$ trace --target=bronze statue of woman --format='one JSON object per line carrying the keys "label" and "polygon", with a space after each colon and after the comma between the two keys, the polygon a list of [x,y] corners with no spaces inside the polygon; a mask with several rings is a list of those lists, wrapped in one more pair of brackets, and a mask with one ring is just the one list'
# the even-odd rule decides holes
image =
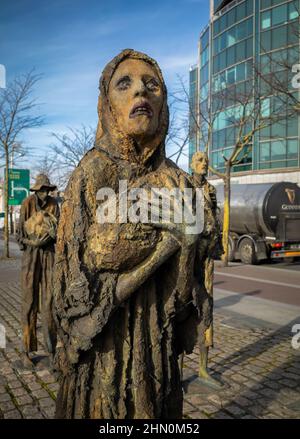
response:
{"label": "bronze statue of woman", "polygon": [[197,341],[197,326],[202,315],[197,292],[199,284],[196,278],[199,267],[195,260],[198,235],[187,235],[184,223],[162,228],[154,224],[123,222],[100,223],[97,219],[97,192],[102,188],[109,188],[118,193],[120,180],[126,180],[128,187],[184,188],[193,186],[189,176],[165,157],[165,139],[168,128],[167,90],[161,72],[156,62],[145,54],[126,48],[105,67],[100,80],[100,93],[98,107],[99,120],[95,145],[83,158],[71,176],[64,198],[58,232],[54,278],[55,314],[59,328],[60,344],[56,357],[56,366],[60,372],[60,388],[58,392],[56,418],[93,418],[118,419],[149,418],[166,419],[182,417],[183,395],[177,356],[183,352],[191,353]]}

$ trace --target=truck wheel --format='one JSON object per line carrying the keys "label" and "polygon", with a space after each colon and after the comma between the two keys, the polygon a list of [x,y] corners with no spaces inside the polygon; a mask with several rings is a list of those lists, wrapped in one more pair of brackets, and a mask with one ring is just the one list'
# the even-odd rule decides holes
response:
{"label": "truck wheel", "polygon": [[241,242],[239,246],[239,250],[241,261],[245,264],[250,264],[252,265],[257,264],[257,259],[253,242],[248,238],[244,238]]}

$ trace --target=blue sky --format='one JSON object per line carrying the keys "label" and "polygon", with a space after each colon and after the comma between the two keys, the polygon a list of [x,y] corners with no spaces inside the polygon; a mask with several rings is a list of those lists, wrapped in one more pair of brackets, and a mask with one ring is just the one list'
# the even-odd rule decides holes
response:
{"label": "blue sky", "polygon": [[197,61],[197,45],[199,33],[208,21],[209,9],[209,0],[165,0],[161,1],[79,0],[1,0],[0,11],[0,63],[5,65],[7,73],[7,82],[17,75],[35,68],[36,72],[44,75],[34,91],[42,105],[39,110],[46,116],[46,124],[41,128],[32,130],[23,136],[24,140],[40,154],[44,152],[51,141],[50,133],[54,131],[61,133],[66,132],[68,127],[76,128],[82,124],[96,126],[97,120],[96,106],[97,102],[99,77],[105,64],[123,48],[133,48],[147,53],[159,62],[169,89],[175,86],[176,74],[187,75],[190,65]]}

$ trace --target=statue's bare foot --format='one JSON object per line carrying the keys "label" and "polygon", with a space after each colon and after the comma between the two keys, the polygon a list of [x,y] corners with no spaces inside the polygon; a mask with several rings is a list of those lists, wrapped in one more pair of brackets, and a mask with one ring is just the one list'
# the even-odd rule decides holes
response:
{"label": "statue's bare foot", "polygon": [[210,376],[206,369],[200,369],[199,372],[198,378],[202,385],[203,384],[209,386],[215,389],[221,389],[224,385],[223,383],[215,379]]}
{"label": "statue's bare foot", "polygon": [[35,369],[34,368],[34,364],[32,360],[30,358],[28,353],[27,352],[23,352],[21,355],[21,360],[23,364],[24,368],[31,370]]}

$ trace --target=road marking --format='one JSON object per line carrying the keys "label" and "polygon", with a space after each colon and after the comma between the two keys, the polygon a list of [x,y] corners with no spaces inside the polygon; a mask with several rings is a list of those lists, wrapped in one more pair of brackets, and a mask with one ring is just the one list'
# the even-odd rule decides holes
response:
{"label": "road marking", "polygon": [[[278,265],[282,263],[277,263],[279,264],[274,264],[273,266],[267,265],[248,265],[247,268],[252,269],[250,268],[264,270],[264,269],[269,270],[274,270],[282,272],[282,271],[286,272],[295,273],[299,273],[300,276],[300,265],[296,264],[294,265],[295,269],[284,268],[287,267],[283,265],[277,266]],[[230,262],[228,267],[245,267],[246,265],[242,263],[238,262]],[[220,265],[219,268],[222,268],[222,265]]]}
{"label": "road marking", "polygon": [[261,269],[274,270],[282,272],[282,271],[286,272],[295,273],[299,273],[300,275],[300,266],[298,265],[294,266],[298,268],[292,269],[284,268],[284,266],[281,268],[274,266],[275,267],[268,266],[264,266],[254,265],[256,266],[252,268],[259,269]]}
{"label": "road marking", "polygon": [[252,277],[240,275],[230,273],[226,273],[215,271],[215,274],[223,276],[232,277],[245,280],[250,280],[250,281],[263,283],[276,285],[281,286],[283,286],[300,290],[300,286],[298,285],[291,284],[280,282],[262,279],[258,279],[258,278],[255,279]]}

